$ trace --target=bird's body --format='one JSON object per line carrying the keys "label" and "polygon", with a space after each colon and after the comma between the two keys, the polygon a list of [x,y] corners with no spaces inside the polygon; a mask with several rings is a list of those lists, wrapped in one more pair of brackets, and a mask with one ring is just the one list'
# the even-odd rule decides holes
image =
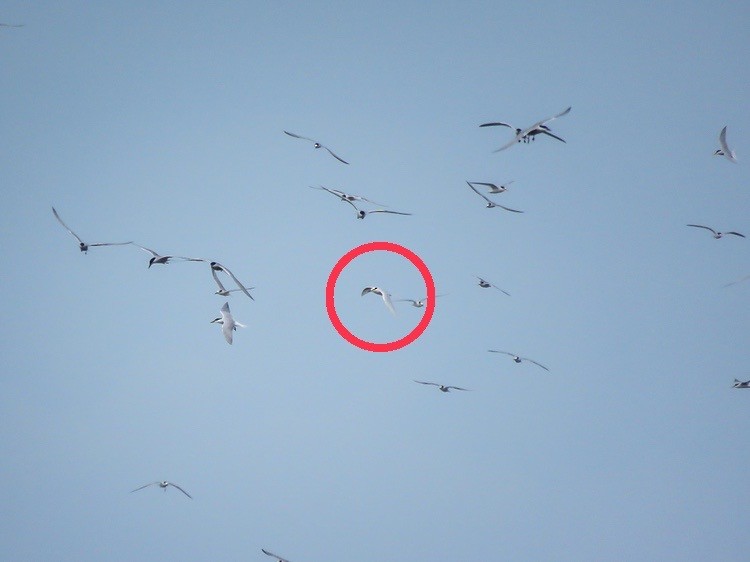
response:
{"label": "bird's body", "polygon": [[79,244],[79,250],[84,253],[87,253],[90,247],[113,246],[128,245],[133,242],[111,243],[97,243],[89,244],[85,242],[71,229],[65,224],[59,215],[54,207],[52,207],[53,214],[60,224],[74,237],[78,240]]}
{"label": "bird's body", "polygon": [[478,280],[478,285],[482,288],[494,288],[500,291],[506,295],[509,296],[511,294],[488,281],[480,277],[476,276]]}
{"label": "bird's body", "polygon": [[750,388],[750,380],[746,381],[739,381],[739,380],[735,378],[734,381],[733,387],[736,388]]}
{"label": "bird's body", "polygon": [[518,128],[503,122],[497,122],[485,123],[479,126],[481,127],[504,126],[515,130],[515,138],[493,152],[498,152],[506,149],[518,142],[528,143],[534,140],[535,136],[539,134],[544,134],[565,143],[566,141],[560,137],[552,133],[550,128],[546,124],[549,122],[565,115],[571,111],[572,105],[558,114],[544,119],[537,122],[531,126],[525,129]]}
{"label": "bird's body", "polygon": [[728,147],[726,138],[727,126],[725,126],[721,131],[719,136],[720,148],[715,151],[714,154],[715,155],[725,156],[729,161],[733,163],[737,163],[736,153]]}
{"label": "bird's body", "polygon": [[386,291],[378,287],[365,287],[361,293],[361,297],[368,293],[373,293],[381,296],[385,305],[392,314],[396,316],[396,311],[391,299],[391,295]]}
{"label": "bird's body", "polygon": [[245,325],[235,321],[230,311],[228,302],[226,302],[220,310],[221,317],[216,318],[210,322],[213,323],[217,323],[222,325],[222,332],[227,342],[231,345],[233,342],[233,333],[237,327],[246,327]]}
{"label": "bird's body", "polygon": [[528,358],[519,356],[515,354],[505,351],[492,350],[488,350],[489,352],[503,354],[507,355],[512,357],[513,361],[517,363],[521,363],[523,361],[527,361],[536,365],[540,367],[545,370],[550,371],[547,367],[536,361]]}
{"label": "bird's body", "polygon": [[323,190],[337,197],[342,201],[352,203],[356,201],[370,203],[381,207],[385,207],[387,205],[380,204],[362,196],[351,194],[346,193],[340,190],[327,188],[323,186],[313,187],[315,186],[309,186],[310,188],[315,189]]}
{"label": "bird's body", "polygon": [[693,224],[689,224],[686,226],[704,229],[710,231],[715,239],[719,239],[726,235],[732,235],[740,237],[745,238],[745,235],[735,231],[720,232],[710,227],[701,225]]}
{"label": "bird's body", "polygon": [[468,391],[470,390],[461,387],[444,385],[438,383],[414,380],[414,382],[424,385],[428,385],[437,387],[440,391],[445,393],[450,392],[450,390]]}
{"label": "bird's body", "polygon": [[167,487],[171,486],[177,489],[187,496],[188,498],[192,499],[191,495],[178,485],[167,481],[156,481],[144,485],[130,491],[135,492],[150,486],[157,485],[163,489],[166,492]]}
{"label": "bird's body", "polygon": [[524,211],[514,209],[503,206],[496,203],[483,194],[478,191],[472,184],[473,183],[466,181],[467,185],[469,186],[471,190],[486,201],[486,208],[493,208],[498,207],[510,212],[517,213],[523,213]]}
{"label": "bird's body", "polygon": [[319,149],[321,148],[325,149],[328,153],[339,161],[343,163],[348,165],[350,163],[335,154],[331,149],[317,141],[313,139],[292,133],[285,130],[284,133],[294,138],[305,140],[312,142],[315,149]]}

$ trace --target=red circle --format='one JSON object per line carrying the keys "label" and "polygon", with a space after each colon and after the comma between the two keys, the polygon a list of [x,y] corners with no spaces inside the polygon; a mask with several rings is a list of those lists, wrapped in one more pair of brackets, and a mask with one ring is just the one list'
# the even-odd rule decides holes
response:
{"label": "red circle", "polygon": [[[391,242],[378,241],[364,244],[354,248],[341,257],[331,271],[326,286],[326,307],[329,318],[337,332],[348,342],[362,349],[373,352],[388,352],[397,350],[413,342],[425,331],[433,316],[435,305],[435,287],[434,280],[428,268],[419,256],[405,247]],[[382,343],[369,342],[357,337],[346,328],[341,321],[335,309],[334,298],[335,285],[343,269],[355,258],[372,251],[387,251],[398,254],[406,258],[418,269],[424,280],[427,291],[427,300],[425,312],[420,322],[409,334],[398,340]]]}

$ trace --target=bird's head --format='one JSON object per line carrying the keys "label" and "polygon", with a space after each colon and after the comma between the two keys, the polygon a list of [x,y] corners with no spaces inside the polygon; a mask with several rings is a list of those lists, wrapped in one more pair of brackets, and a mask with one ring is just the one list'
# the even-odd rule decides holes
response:
{"label": "bird's head", "polygon": [[223,324],[223,321],[221,317],[219,317],[214,319],[209,323],[218,323]]}
{"label": "bird's head", "polygon": [[360,210],[359,212],[358,210],[357,217],[359,219],[364,219],[366,215],[366,212],[362,210]]}
{"label": "bird's head", "polygon": [[724,153],[721,149],[717,149],[714,153],[714,155],[718,155],[720,156],[724,155]]}
{"label": "bird's head", "polygon": [[148,268],[150,268],[152,266],[156,259],[155,257],[151,257],[149,261]]}
{"label": "bird's head", "polygon": [[322,147],[322,146],[319,142],[315,142],[313,146],[314,146],[314,148],[318,149]]}

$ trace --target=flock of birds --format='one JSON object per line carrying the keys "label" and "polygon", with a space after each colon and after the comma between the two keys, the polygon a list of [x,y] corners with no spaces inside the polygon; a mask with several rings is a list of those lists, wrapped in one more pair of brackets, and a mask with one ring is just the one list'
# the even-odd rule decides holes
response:
{"label": "flock of birds", "polygon": [[[218,262],[202,258],[161,254],[134,241],[87,243],[63,221],[56,209],[52,207],[53,216],[77,241],[80,252],[86,253],[93,248],[112,246],[132,246],[150,254],[148,268],[156,264],[165,265],[173,261],[206,263],[218,289],[213,294],[228,298],[233,292],[240,292],[254,300],[250,292],[254,287],[248,287],[240,281],[230,269]],[[516,144],[530,144],[540,135],[565,143],[564,139],[551,130],[549,123],[570,113],[572,106],[556,114],[538,121],[529,127],[519,128],[505,122],[486,122],[479,127],[506,127],[514,130],[514,137],[493,152],[500,152]],[[390,210],[384,205],[366,197],[322,186],[309,187],[329,194],[354,208],[357,220],[372,214],[386,214],[408,216],[412,213]],[[509,212],[518,213],[524,212],[501,205],[492,197],[506,192],[512,181],[500,184],[488,182],[466,181],[470,190],[483,199],[487,208],[499,208]],[[361,295],[373,294],[379,296],[390,313],[396,315],[395,302],[405,302],[416,308],[424,308],[428,297],[417,299],[394,299],[386,289],[375,285],[362,288]],[[230,311],[229,303],[225,302],[220,311],[220,315],[210,322],[222,325],[222,333],[228,344],[233,344],[233,335],[238,327],[247,327],[234,319]],[[323,149],[338,162],[345,165],[350,164],[327,146],[311,138],[284,130],[285,134],[293,138],[310,142],[315,149]],[[733,163],[737,163],[736,153],[728,146],[726,137],[727,127],[723,127],[719,135],[720,148],[715,151],[714,155],[723,156]],[[505,350],[489,349],[488,352],[507,356],[517,364],[528,362],[548,372],[548,367],[533,359]],[[177,489],[188,498],[192,499],[191,494],[177,484],[164,480],[147,483],[131,491],[136,492],[156,485],[165,491],[170,487]],[[467,388],[430,381],[414,380],[417,384],[434,387],[444,394],[454,391],[471,391]],[[686,226],[709,231],[716,240],[728,235],[745,238],[742,233],[735,231],[722,232],[705,225],[689,224]],[[485,278],[477,276],[478,286],[484,289],[495,289],[510,297],[510,293]],[[234,283],[237,288],[227,289],[218,274],[227,275]],[[281,562],[290,562],[284,558],[262,548],[264,554]],[[733,388],[750,388],[750,380],[744,382],[735,379]],[[440,294],[435,297],[442,297],[446,294]]]}

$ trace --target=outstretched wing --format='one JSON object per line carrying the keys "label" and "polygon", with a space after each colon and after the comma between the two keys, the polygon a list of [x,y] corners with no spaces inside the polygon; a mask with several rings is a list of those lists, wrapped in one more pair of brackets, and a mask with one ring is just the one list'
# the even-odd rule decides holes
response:
{"label": "outstretched wing", "polygon": [[65,229],[78,240],[80,244],[85,244],[82,239],[63,222],[59,215],[54,207],[52,207],[53,213],[56,218]]}
{"label": "outstretched wing", "polygon": [[390,294],[383,290],[382,295],[382,297],[386,306],[390,311],[393,315],[396,315],[396,311],[394,306],[392,302]]}
{"label": "outstretched wing", "polygon": [[723,233],[725,234],[729,234],[745,238],[745,235],[735,231],[730,231],[728,232]]}
{"label": "outstretched wing", "polygon": [[338,156],[331,150],[327,147],[322,145],[320,145],[328,151],[330,155],[331,155],[338,160],[343,163],[349,165],[349,162],[345,161],[345,160]]}
{"label": "outstretched wing", "polygon": [[544,369],[545,370],[549,371],[549,368],[534,360],[528,358],[522,357],[521,358],[522,360],[531,362],[532,363]]}
{"label": "outstretched wing", "polygon": [[281,557],[262,548],[262,552],[267,555],[277,559],[277,562],[289,562],[288,560]]}
{"label": "outstretched wing", "polygon": [[515,357],[515,354],[506,351],[502,351],[490,349],[490,350],[487,351],[490,352],[508,355],[508,356]]}
{"label": "outstretched wing", "polygon": [[479,127],[502,126],[507,127],[515,130],[516,128],[509,124],[502,122],[488,122],[490,123],[485,123],[480,125]]}
{"label": "outstretched wing", "polygon": [[133,490],[131,490],[131,493],[145,488],[156,484],[159,484],[159,481],[154,481],[156,482],[152,482],[139,487]]}
{"label": "outstretched wing", "polygon": [[219,279],[216,273],[216,270],[214,270],[213,266],[210,265],[210,269],[213,277],[218,286],[220,291],[225,292],[226,292],[226,290],[224,286]]}
{"label": "outstretched wing", "polygon": [[126,245],[132,244],[132,240],[131,242],[113,243],[99,243],[89,244],[89,247],[107,246]]}
{"label": "outstretched wing", "polygon": [[453,386],[447,386],[444,388],[450,389],[448,390],[453,389],[463,391],[470,391],[470,389],[466,389],[461,387]]}
{"label": "outstretched wing", "polygon": [[554,134],[550,131],[540,127],[539,132],[549,136],[558,140],[564,143],[566,143],[566,141],[562,138]]}
{"label": "outstretched wing", "polygon": [[439,388],[440,384],[432,382],[428,382],[416,380],[414,380],[414,382],[425,385],[438,386]]}
{"label": "outstretched wing", "polygon": [[212,272],[213,270],[213,265],[220,267],[222,271],[228,274],[234,281],[242,292],[246,294],[251,300],[255,300],[250,294],[246,287],[242,284],[230,270],[217,262],[212,262]]}
{"label": "outstretched wing", "polygon": [[157,258],[161,256],[158,253],[153,250],[140,245],[134,242],[132,242],[133,245],[151,254],[152,254],[152,256]]}
{"label": "outstretched wing", "polygon": [[173,483],[169,483],[168,485],[170,485],[178,489],[179,490],[188,497],[188,498],[193,499],[192,496],[183,489],[178,485]]}
{"label": "outstretched wing", "polygon": [[686,226],[699,228],[704,229],[705,229],[711,232],[715,235],[718,233],[713,229],[713,228],[701,225],[693,224],[689,224]]}
{"label": "outstretched wing", "polygon": [[292,137],[300,139],[307,140],[311,142],[316,142],[316,141],[310,138],[295,134],[284,130],[284,133]]}
{"label": "outstretched wing", "polygon": [[376,209],[378,210],[367,211],[367,214],[380,213],[396,214],[399,215],[410,216],[413,214],[409,213],[401,212],[382,209]]}

